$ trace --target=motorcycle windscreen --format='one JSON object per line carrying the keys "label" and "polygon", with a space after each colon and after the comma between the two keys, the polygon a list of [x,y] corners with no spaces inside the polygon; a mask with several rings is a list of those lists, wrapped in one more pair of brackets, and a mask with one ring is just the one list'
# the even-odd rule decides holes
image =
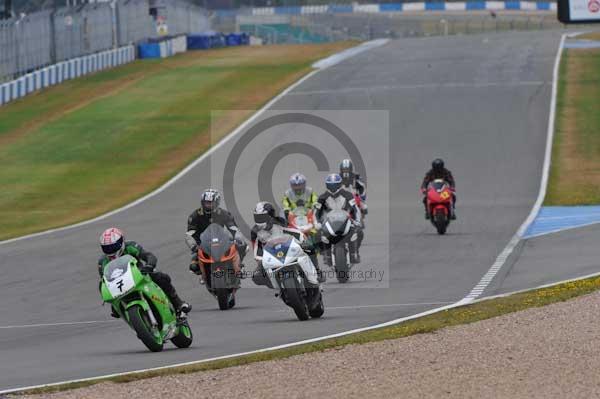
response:
{"label": "motorcycle windscreen", "polygon": [[115,297],[122,295],[135,287],[135,282],[130,268],[130,264],[135,264],[135,258],[129,255],[125,255],[112,261],[105,266],[103,276],[107,287],[111,295]]}
{"label": "motorcycle windscreen", "polygon": [[110,262],[105,266],[103,275],[104,279],[108,282],[112,282],[121,277],[128,271],[129,265],[132,260],[135,261],[135,258],[129,255],[125,255]]}
{"label": "motorcycle windscreen", "polygon": [[294,238],[287,236],[280,236],[270,239],[265,245],[263,249],[281,262],[283,263],[289,250],[291,244]]}
{"label": "motorcycle windscreen", "polygon": [[436,191],[438,192],[444,189],[447,185],[447,184],[445,181],[441,180],[437,180],[431,183],[430,184],[430,188],[432,188]]}
{"label": "motorcycle windscreen", "polygon": [[207,227],[207,228],[200,236],[201,245],[200,246],[203,252],[211,257],[213,260],[218,262],[225,254],[229,249],[233,243],[233,239],[230,233],[221,225],[214,223]]}
{"label": "motorcycle windscreen", "polygon": [[343,235],[345,232],[347,223],[349,218],[347,213],[339,210],[335,210],[327,214],[326,222],[327,222],[335,234],[336,235]]}

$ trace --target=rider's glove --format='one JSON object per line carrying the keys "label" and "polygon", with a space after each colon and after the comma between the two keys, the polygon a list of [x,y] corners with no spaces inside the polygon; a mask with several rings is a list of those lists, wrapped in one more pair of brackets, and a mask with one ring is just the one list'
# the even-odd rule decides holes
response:
{"label": "rider's glove", "polygon": [[144,274],[149,274],[153,272],[154,272],[154,267],[147,265],[142,265],[144,266],[140,267],[140,272]]}
{"label": "rider's glove", "polygon": [[314,249],[312,245],[308,243],[303,243],[302,242],[301,247],[306,254],[311,255],[314,251]]}

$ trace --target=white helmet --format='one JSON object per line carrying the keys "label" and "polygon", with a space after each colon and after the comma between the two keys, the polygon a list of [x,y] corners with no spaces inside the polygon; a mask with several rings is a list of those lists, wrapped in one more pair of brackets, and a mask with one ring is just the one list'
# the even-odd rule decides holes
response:
{"label": "white helmet", "polygon": [[124,234],[119,228],[111,227],[103,232],[100,238],[100,242],[103,253],[108,256],[111,260],[120,257],[123,253],[125,248],[124,241]]}

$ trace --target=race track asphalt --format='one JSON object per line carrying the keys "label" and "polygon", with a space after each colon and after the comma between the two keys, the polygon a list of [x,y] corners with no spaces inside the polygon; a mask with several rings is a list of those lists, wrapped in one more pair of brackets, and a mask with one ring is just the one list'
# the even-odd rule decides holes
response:
{"label": "race track asphalt", "polygon": [[[221,188],[223,167],[237,137],[219,148],[213,155],[159,195],[108,219],[81,227],[0,246],[0,390],[184,362],[267,347],[383,322],[460,300],[474,287],[529,213],[538,193],[543,161],[551,90],[552,66],[561,34],[548,31],[397,40],[316,74],[272,106],[274,110],[317,111],[340,126],[359,148],[367,170],[370,212],[359,271],[383,271],[383,278],[356,279],[344,287],[330,279],[325,286],[326,313],[322,319],[300,322],[267,288],[252,288],[246,279],[235,310],[219,312],[215,302],[187,271],[189,253],[183,241],[187,217],[198,204],[201,190],[211,184]],[[159,268],[169,273],[182,296],[194,305],[190,320],[196,339],[189,350],[176,350],[170,345],[162,354],[149,353],[125,324],[108,316],[109,308],[100,306],[96,265],[99,253],[97,241],[102,229],[116,224],[160,258]],[[246,220],[258,198],[257,175],[266,152],[291,140],[311,144],[323,150],[332,170],[345,153],[341,146],[317,128],[300,123],[275,126],[245,148],[233,177],[238,206]],[[457,179],[458,217],[446,236],[439,236],[424,219],[418,186],[432,158],[442,156]],[[272,188],[278,195],[287,185],[287,177],[298,169],[304,172],[315,189],[322,192],[324,175],[305,155],[290,155],[278,162]],[[25,327],[34,324],[85,322],[93,323]],[[254,269],[254,262],[247,260],[248,269]],[[380,110],[367,114],[360,110]]]}

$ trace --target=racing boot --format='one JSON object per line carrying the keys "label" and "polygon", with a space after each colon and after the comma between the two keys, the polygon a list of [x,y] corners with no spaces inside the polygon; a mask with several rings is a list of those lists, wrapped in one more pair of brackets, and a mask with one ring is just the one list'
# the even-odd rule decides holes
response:
{"label": "racing boot", "polygon": [[182,313],[188,313],[191,311],[192,307],[189,303],[182,301],[180,297],[175,293],[173,297],[171,298],[170,298],[176,310],[176,312],[179,316]]}
{"label": "racing boot", "polygon": [[111,306],[111,317],[119,319],[120,317],[119,313],[115,310],[115,308]]}
{"label": "racing boot", "polygon": [[193,258],[189,266],[190,273],[191,272],[197,275],[201,275],[202,274],[200,269],[198,261],[194,259]]}
{"label": "racing boot", "polygon": [[252,281],[257,285],[264,285],[270,288],[273,288],[270,280],[266,274],[263,267],[259,264],[254,272],[253,271],[252,277]]}

